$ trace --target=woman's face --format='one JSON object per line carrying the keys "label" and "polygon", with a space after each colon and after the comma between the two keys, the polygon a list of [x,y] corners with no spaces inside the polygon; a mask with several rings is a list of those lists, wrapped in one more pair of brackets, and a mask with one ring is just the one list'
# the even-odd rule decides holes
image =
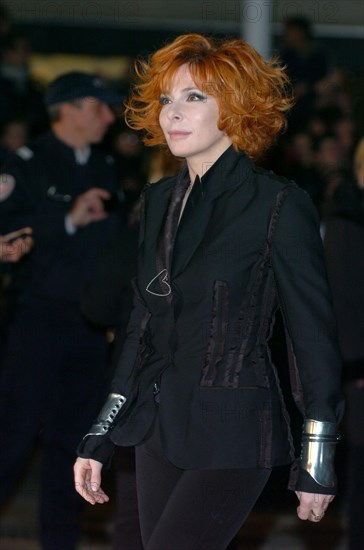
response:
{"label": "woman's face", "polygon": [[218,129],[219,107],[215,98],[207,94],[197,87],[192,78],[187,65],[183,65],[176,72],[171,84],[171,89],[167,90],[162,94],[160,99],[162,107],[159,118],[160,125],[164,134],[169,148],[174,156],[186,158],[188,164],[193,167],[194,171],[201,175],[211,166],[232,143],[230,138],[223,132]]}

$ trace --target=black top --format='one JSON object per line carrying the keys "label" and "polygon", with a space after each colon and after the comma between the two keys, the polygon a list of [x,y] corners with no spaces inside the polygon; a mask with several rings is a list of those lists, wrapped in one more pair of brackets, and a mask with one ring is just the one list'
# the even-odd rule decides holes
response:
{"label": "black top", "polygon": [[[111,443],[133,445],[143,440],[154,418],[153,384],[157,381],[160,386],[159,420],[163,447],[168,459],[178,467],[192,469],[266,467],[288,463],[294,459],[289,423],[279,384],[279,365],[273,365],[268,344],[277,308],[282,311],[287,333],[293,395],[304,417],[337,423],[343,415],[343,402],[340,387],[340,359],[330,293],[327,282],[317,213],[308,195],[291,182],[256,167],[244,153],[236,153],[231,146],[201,178],[202,193],[194,208],[187,205],[178,228],[171,259],[163,270],[160,241],[163,235],[167,209],[178,177],[167,178],[146,188],[141,223],[139,257],[135,304],[129,323],[127,340],[122,352],[111,390],[128,397],[109,436],[95,436],[85,439],[79,450],[80,456],[105,460],[112,449]],[[168,233],[162,240],[168,244]]]}

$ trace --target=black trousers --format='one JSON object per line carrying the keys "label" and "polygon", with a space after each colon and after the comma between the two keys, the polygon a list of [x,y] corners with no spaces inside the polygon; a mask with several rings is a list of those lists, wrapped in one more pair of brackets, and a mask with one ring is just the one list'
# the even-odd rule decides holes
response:
{"label": "black trousers", "polygon": [[157,416],[153,431],[147,441],[136,447],[136,467],[138,500],[141,531],[145,550],[225,550],[249,514],[270,476],[271,469],[184,470],[177,467],[168,461],[162,450]]}
{"label": "black trousers", "polygon": [[73,465],[76,455],[75,450],[80,440],[92,423],[102,405],[107,392],[107,345],[104,336],[87,325],[77,310],[63,306],[55,307],[38,302],[23,308],[9,328],[7,348],[0,371],[0,505],[5,502],[16,482],[27,460],[36,440],[40,436],[42,441],[40,492],[40,534],[43,550],[75,550],[79,537],[79,523],[82,499],[74,490]]}
{"label": "black trousers", "polygon": [[113,535],[112,546],[113,550],[144,550],[141,537],[139,519],[135,469],[135,451],[133,447],[116,447],[113,461],[113,465],[116,475],[116,490],[117,508]]}
{"label": "black trousers", "polygon": [[364,548],[364,475],[363,471],[364,453],[364,446],[354,446],[349,448],[348,472],[349,484],[349,504],[348,508],[349,520],[349,524],[348,535],[349,541],[348,550],[357,550],[360,548]]}

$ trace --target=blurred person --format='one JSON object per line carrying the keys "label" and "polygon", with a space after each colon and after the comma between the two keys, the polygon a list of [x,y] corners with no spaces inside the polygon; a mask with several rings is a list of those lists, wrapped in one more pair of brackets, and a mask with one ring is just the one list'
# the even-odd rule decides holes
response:
{"label": "blurred person", "polygon": [[321,109],[333,107],[337,107],[344,112],[350,112],[352,109],[352,101],[349,92],[350,86],[347,80],[347,75],[345,70],[341,68],[335,67],[322,79],[315,83],[314,87],[316,96],[315,99],[315,109]]}
{"label": "blurred person", "polygon": [[311,22],[306,17],[298,16],[293,16],[286,19],[284,22],[283,45],[280,51],[281,60],[287,65],[286,70],[293,84],[295,96],[297,101],[290,115],[290,127],[294,130],[301,130],[305,125],[308,116],[314,105],[316,93],[315,88],[318,82],[328,74],[330,68],[330,64],[327,55],[324,50],[315,43],[313,39]]}
{"label": "blurred person", "polygon": [[347,159],[352,159],[354,152],[354,148],[356,141],[356,125],[354,119],[352,115],[343,113],[333,126],[333,131],[338,140],[346,158]]}
{"label": "blurred person", "polygon": [[125,123],[118,120],[113,126],[110,132],[109,140],[111,149],[115,160],[115,167],[118,177],[119,185],[125,195],[125,207],[128,214],[132,213],[134,205],[137,203],[143,186],[147,178],[148,160],[148,155],[142,142],[138,134],[126,126]]}
{"label": "blurred person", "polygon": [[324,199],[324,185],[322,179],[318,175],[315,166],[315,155],[313,149],[313,142],[312,138],[308,132],[299,132],[292,135],[290,142],[286,148],[286,154],[284,159],[285,163],[285,175],[293,180],[303,189],[309,194],[319,213],[321,214],[322,207],[322,203]]}
{"label": "blurred person", "polygon": [[23,120],[14,118],[16,119],[11,119],[5,122],[0,132],[0,146],[7,150],[9,152],[15,152],[28,142],[28,128],[26,122]]}
{"label": "blurred person", "polygon": [[[33,245],[32,230],[30,227],[24,227],[22,228],[18,228],[12,232],[4,235],[0,235],[0,262],[9,263],[16,263],[26,254],[30,251]],[[0,175],[0,204],[8,198],[13,191],[14,187],[13,178]]]}
{"label": "blurred person", "polygon": [[[26,227],[5,235],[0,235],[0,372],[5,341],[4,320],[3,318],[4,314],[3,289],[8,271],[8,266],[21,260],[25,255],[29,253],[33,245],[32,232],[32,228]],[[1,183],[0,185],[0,196],[1,194]]]}
{"label": "blurred person", "polygon": [[346,426],[346,437],[348,445],[348,462],[347,466],[349,486],[349,550],[357,550],[364,546],[364,476],[363,471],[364,453],[364,317],[364,144],[364,138],[359,142],[354,155],[354,178],[343,183],[336,189],[330,202],[330,208],[326,224],[324,245],[329,278],[333,294],[333,303],[337,318],[340,347],[344,362],[343,374],[345,393],[347,401]]}
{"label": "blurred person", "polygon": [[[313,139],[318,139],[322,137],[326,134],[334,134],[342,145],[345,153],[353,146],[353,142],[356,137],[356,124],[350,110],[348,111],[343,110],[337,106],[329,106],[313,110],[308,118],[305,130],[310,134]],[[351,148],[350,157],[352,157],[353,151]]]}
{"label": "blurred person", "polygon": [[5,5],[1,2],[0,5],[0,52],[2,49],[3,43],[8,35],[10,34],[12,26],[12,22],[10,17],[9,12]]}
{"label": "blurred person", "polygon": [[347,159],[343,148],[336,136],[332,133],[327,133],[317,140],[313,142],[314,160],[314,168],[315,172],[313,176],[315,183],[319,192],[317,200],[321,217],[325,216],[324,210],[325,206],[332,197],[338,187],[345,181],[348,176],[349,170],[347,163]]}
{"label": "blurred person", "polygon": [[32,138],[44,131],[48,128],[48,118],[43,99],[44,91],[41,85],[32,79],[30,72],[30,64],[31,46],[28,38],[24,34],[14,32],[8,35],[4,41],[1,52],[0,73],[0,124],[7,120],[9,116],[23,118],[29,126]]}
{"label": "blurred person", "polygon": [[29,135],[28,130],[28,126],[24,120],[15,118],[15,119],[6,120],[0,130],[0,168],[10,153],[14,153],[28,142]]}
{"label": "blurred person", "polygon": [[[0,503],[5,502],[39,435],[42,442],[40,494],[40,521],[42,549],[47,550],[74,550],[79,537],[79,518],[81,499],[75,496],[72,478],[72,467],[77,443],[102,401],[108,377],[108,346],[104,331],[90,326],[80,314],[80,290],[91,274],[98,254],[109,239],[119,231],[124,222],[120,203],[114,204],[113,195],[118,187],[112,159],[96,147],[115,118],[110,106],[119,103],[119,96],[107,89],[96,75],[78,72],[61,75],[47,88],[46,101],[52,124],[51,130],[27,146],[21,147],[7,162],[2,176],[3,188],[0,204],[0,232],[6,233],[24,225],[33,228],[34,249],[12,272],[12,287],[17,293],[17,306],[7,330],[7,343],[0,377]],[[108,201],[114,209],[108,212]]]}
{"label": "blurred person", "polygon": [[293,82],[296,95],[301,96],[307,94],[315,83],[319,81],[328,74],[329,64],[326,54],[313,40],[312,25],[308,18],[300,16],[293,16],[286,19],[284,22],[283,46],[281,54],[282,61],[287,64],[287,73]]}
{"label": "blurred person", "polygon": [[146,186],[143,195],[134,306],[110,394],[99,415],[80,443],[74,468],[76,489],[91,505],[109,501],[100,485],[102,466],[110,460],[115,444],[135,446],[139,515],[144,547],[148,550],[196,548],[210,550],[224,550],[250,512],[267,481],[273,466],[292,462],[294,455],[288,417],[282,398],[277,370],[273,367],[268,343],[277,309],[281,309],[285,321],[292,369],[293,394],[304,418],[301,455],[293,467],[290,487],[295,490],[300,503],[296,511],[300,519],[320,522],[336,491],[332,459],[338,436],[336,430],[344,409],[340,385],[340,359],[319,231],[318,217],[308,195],[294,184],[256,166],[254,162],[284,128],[292,100],[287,91],[288,78],[276,60],[265,61],[245,40],[218,41],[197,34],[180,36],[136,66],[140,80],[126,108],[126,119],[132,128],[145,131],[145,144],[168,147],[174,156],[186,159],[180,174]]}
{"label": "blurred person", "polygon": [[312,139],[318,139],[325,135],[329,131],[327,122],[325,117],[324,117],[322,112],[318,111],[313,111],[307,119],[306,130]]}
{"label": "blurred person", "polygon": [[310,135],[305,132],[294,134],[292,141],[292,148],[294,155],[295,160],[299,162],[301,166],[308,168],[312,166],[313,162],[312,140]]}
{"label": "blurred person", "polygon": [[331,133],[325,133],[317,137],[313,137],[307,132],[298,132],[290,136],[290,143],[286,146],[285,165],[285,175],[293,179],[309,194],[317,209],[321,218],[324,216],[324,206],[327,200],[344,179],[347,173],[346,158],[344,150],[335,134]]}

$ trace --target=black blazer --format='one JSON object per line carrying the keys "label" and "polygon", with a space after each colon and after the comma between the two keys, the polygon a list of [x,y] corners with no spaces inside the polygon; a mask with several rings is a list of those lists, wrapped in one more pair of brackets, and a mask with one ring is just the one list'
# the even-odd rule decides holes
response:
{"label": "black blazer", "polygon": [[[236,153],[231,146],[196,184],[194,198],[188,201],[179,226],[168,273],[161,269],[158,245],[170,199],[178,177],[167,178],[146,187],[139,242],[139,258],[135,305],[130,319],[126,341],[111,389],[128,397],[118,422],[109,436],[115,444],[132,445],[140,443],[146,436],[154,417],[156,406],[153,396],[153,385],[156,381],[160,387],[159,419],[163,446],[169,460],[180,468],[223,468],[268,467],[290,462],[293,458],[289,424],[279,385],[278,368],[272,364],[268,343],[272,330],[275,312],[280,308],[287,328],[294,396],[305,417],[335,422],[341,419],[343,407],[340,385],[340,361],[334,319],[324,265],[317,213],[308,195],[294,184],[256,167],[244,153]],[[99,437],[95,435],[88,443],[90,450]],[[86,443],[80,456],[89,456]]]}

